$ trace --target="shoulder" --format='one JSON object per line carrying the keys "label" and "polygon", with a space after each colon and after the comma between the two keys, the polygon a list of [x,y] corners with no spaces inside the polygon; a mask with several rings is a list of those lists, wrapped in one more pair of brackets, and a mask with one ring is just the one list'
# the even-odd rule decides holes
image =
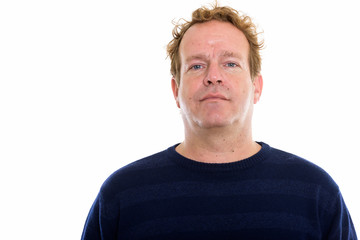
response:
{"label": "shoulder", "polygon": [[328,192],[333,192],[333,194],[337,194],[339,190],[338,186],[329,174],[321,167],[310,161],[299,156],[295,154],[274,148],[270,147],[270,151],[269,158],[267,162],[269,164],[274,168],[280,170],[286,176],[292,179],[317,185],[319,187]]}
{"label": "shoulder", "polygon": [[115,195],[120,192],[128,188],[131,188],[151,182],[151,178],[153,178],[160,172],[171,167],[174,164],[170,160],[169,153],[173,147],[169,147],[169,148],[165,150],[143,158],[124,166],[117,170],[108,177],[103,184],[100,191],[104,195]]}
{"label": "shoulder", "polygon": [[306,199],[312,199],[319,205],[318,208],[325,212],[329,210],[338,199],[340,192],[339,187],[333,179],[324,169],[310,161],[292,153],[270,147],[270,151],[267,159],[263,165],[263,171],[267,170],[272,173],[269,174],[271,179],[275,179],[276,181],[281,183],[281,187],[290,193],[300,195]]}
{"label": "shoulder", "polygon": [[263,167],[268,170],[274,175],[279,178],[287,179],[304,183],[309,185],[316,186],[327,192],[332,192],[332,194],[337,194],[339,190],[338,186],[329,174],[321,167],[312,162],[297,155],[289,152],[268,146],[268,153],[266,161],[264,161]]}

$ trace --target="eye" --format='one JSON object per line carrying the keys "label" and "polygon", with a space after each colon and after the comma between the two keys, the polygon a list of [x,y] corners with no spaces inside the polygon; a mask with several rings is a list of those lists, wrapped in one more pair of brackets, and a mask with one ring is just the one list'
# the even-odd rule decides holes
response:
{"label": "eye", "polygon": [[225,66],[229,67],[233,67],[231,68],[236,67],[238,66],[238,64],[231,62],[227,63],[226,62]]}
{"label": "eye", "polygon": [[191,65],[190,69],[197,70],[201,69],[204,67],[201,65],[197,64],[192,66]]}

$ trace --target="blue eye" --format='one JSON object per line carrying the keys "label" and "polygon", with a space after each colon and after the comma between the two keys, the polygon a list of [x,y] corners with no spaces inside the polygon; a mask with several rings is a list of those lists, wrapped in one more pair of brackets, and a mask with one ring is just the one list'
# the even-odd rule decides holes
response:
{"label": "blue eye", "polygon": [[202,68],[202,66],[200,65],[193,65],[191,68],[191,69],[198,70]]}
{"label": "blue eye", "polygon": [[229,62],[231,63],[226,63],[226,66],[231,67],[235,67],[238,65],[235,63]]}

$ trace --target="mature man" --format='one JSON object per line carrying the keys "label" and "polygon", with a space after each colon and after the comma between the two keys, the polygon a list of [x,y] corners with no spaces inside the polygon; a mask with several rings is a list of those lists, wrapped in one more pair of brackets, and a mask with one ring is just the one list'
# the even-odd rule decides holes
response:
{"label": "mature man", "polygon": [[249,17],[240,15],[233,8],[216,6],[212,9],[202,8],[195,10],[191,21],[174,27],[174,39],[168,44],[168,53],[171,60],[172,88],[176,103],[181,112],[185,128],[185,137],[184,141],[156,154],[137,161],[118,170],[105,181],[91,209],[85,225],[82,239],[260,239],[357,239],[351,219],[338,187],[328,174],[313,164],[297,156],[275,149],[265,143],[253,141],[251,122],[254,105],[260,98],[263,82],[260,72],[261,62],[259,51],[262,46],[257,37],[256,28]]}

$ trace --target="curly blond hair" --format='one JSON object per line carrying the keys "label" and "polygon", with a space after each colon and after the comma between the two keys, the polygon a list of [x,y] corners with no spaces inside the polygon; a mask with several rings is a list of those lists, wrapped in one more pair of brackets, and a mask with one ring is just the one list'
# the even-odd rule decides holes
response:
{"label": "curly blond hair", "polygon": [[247,39],[250,45],[249,56],[250,75],[253,80],[261,71],[261,60],[260,51],[263,47],[263,41],[258,40],[258,33],[255,25],[250,17],[244,14],[240,15],[238,11],[230,7],[221,7],[216,3],[209,8],[202,6],[204,7],[199,8],[192,13],[192,21],[187,21],[183,19],[183,23],[176,23],[172,33],[173,39],[167,44],[167,54],[171,61],[171,67],[170,71],[178,86],[180,83],[180,70],[181,66],[179,49],[182,38],[188,29],[195,24],[202,23],[214,20],[231,23],[243,33]]}

